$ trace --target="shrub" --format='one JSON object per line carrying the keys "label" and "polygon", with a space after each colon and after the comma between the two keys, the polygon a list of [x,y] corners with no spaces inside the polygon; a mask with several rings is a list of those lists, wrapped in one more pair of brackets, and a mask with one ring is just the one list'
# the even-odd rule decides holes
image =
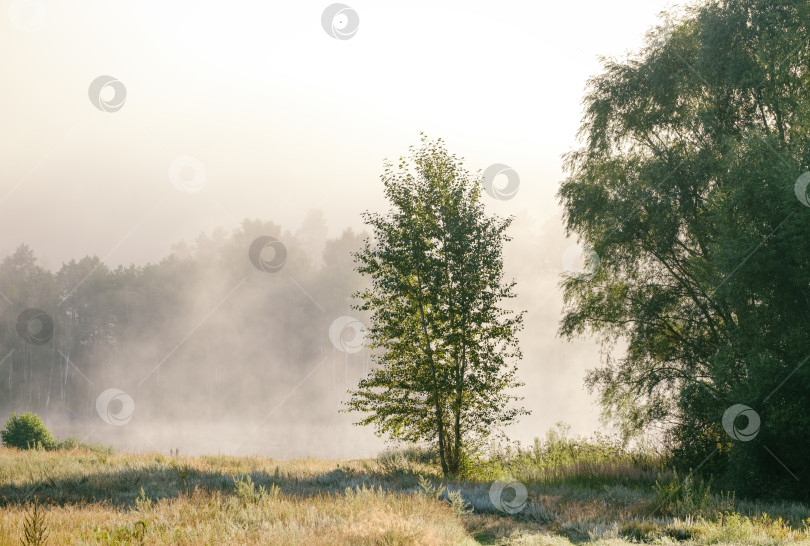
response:
{"label": "shrub", "polygon": [[426,464],[437,464],[439,461],[439,457],[438,450],[435,448],[415,445],[411,445],[402,449],[401,452],[405,459],[415,463]]}
{"label": "shrub", "polygon": [[668,515],[681,518],[690,517],[701,517],[705,519],[716,519],[734,511],[736,502],[734,493],[730,492],[713,494],[709,483],[702,480],[695,481],[691,474],[682,479],[678,477],[677,472],[673,472],[672,476],[657,483],[653,486],[657,499],[654,515]]}
{"label": "shrub", "polygon": [[45,516],[38,500],[35,496],[34,502],[30,506],[23,523],[23,536],[21,539],[22,546],[39,546],[45,544],[49,533],[49,528],[45,521]]}
{"label": "shrub", "polygon": [[456,515],[460,517],[472,513],[473,509],[463,498],[461,494],[461,490],[452,491],[448,490],[444,484],[440,484],[436,486],[428,479],[421,475],[419,477],[419,485],[422,495],[439,500],[445,497],[447,501],[451,506]]}
{"label": "shrub", "polygon": [[250,475],[246,475],[242,477],[237,476],[233,478],[235,489],[235,497],[239,499],[243,505],[255,504],[259,504],[267,500],[278,497],[280,493],[280,488],[272,483],[269,490],[260,485],[257,491]]}
{"label": "shrub", "polygon": [[414,463],[406,454],[404,450],[393,450],[389,449],[379,454],[377,458],[377,464],[378,470],[387,475],[402,475],[412,473],[415,471]]}
{"label": "shrub", "polygon": [[29,412],[20,415],[13,413],[6,423],[5,427],[0,433],[3,445],[20,449],[49,449],[55,446],[54,438],[39,416]]}
{"label": "shrub", "polygon": [[77,449],[90,451],[98,455],[103,462],[106,462],[106,457],[115,453],[114,447],[101,444],[93,443],[87,443],[80,440],[77,437],[73,436],[63,440],[55,440],[49,449],[60,450],[73,450]]}

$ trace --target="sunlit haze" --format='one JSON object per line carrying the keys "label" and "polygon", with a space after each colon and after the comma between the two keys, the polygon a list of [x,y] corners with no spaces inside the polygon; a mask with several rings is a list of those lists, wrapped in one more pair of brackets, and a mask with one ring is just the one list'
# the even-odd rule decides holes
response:
{"label": "sunlit haze", "polygon": [[[95,255],[111,268],[160,262],[179,242],[193,243],[201,233],[237,229],[245,218],[272,222],[294,233],[313,210],[322,210],[331,239],[348,229],[363,233],[362,211],[386,211],[380,178],[385,158],[394,160],[419,143],[420,133],[443,140],[473,173],[500,162],[520,175],[517,195],[504,201],[485,196],[489,212],[517,216],[505,254],[506,275],[517,280],[515,307],[529,311],[520,337],[524,354],[519,367],[525,406],[533,412],[508,430],[510,438],[528,442],[562,420],[584,435],[601,429],[598,406],[582,385],[585,371],[600,363],[596,341],[567,342],[556,335],[563,302],[558,283],[566,250],[577,241],[565,240],[556,193],[563,176],[561,155],[576,147],[586,80],[600,71],[599,56],[622,56],[640,46],[645,33],[672,2],[649,0],[554,2],[501,1],[497,2],[351,2],[361,21],[352,39],[334,40],[320,24],[327,2],[97,1],[36,3],[4,0],[0,28],[2,85],[0,148],[0,254],[4,258],[26,243],[44,267],[56,272],[63,262]],[[352,426],[352,415],[321,425],[306,417],[315,396],[338,411],[344,383],[319,395],[300,395],[308,381],[350,381],[347,356],[333,355],[327,331],[322,334],[327,364],[291,362],[293,352],[280,345],[267,365],[288,367],[269,396],[256,399],[238,424],[199,421],[179,429],[134,392],[137,380],[129,380],[136,408],[131,425],[113,431],[90,425],[75,429],[84,437],[126,448],[345,457],[376,454],[384,444],[370,430]],[[119,111],[100,111],[87,94],[92,81],[107,74],[125,86],[125,102]],[[302,308],[325,305],[289,272],[289,289]],[[201,294],[198,318],[216,317],[217,297]],[[192,375],[178,385],[178,405],[199,378]],[[201,343],[179,325],[176,345]],[[52,416],[55,433],[72,427]],[[114,99],[109,85],[101,99]],[[227,311],[232,326],[235,303]],[[241,379],[255,392],[249,376]],[[215,373],[227,373],[228,362]]]}

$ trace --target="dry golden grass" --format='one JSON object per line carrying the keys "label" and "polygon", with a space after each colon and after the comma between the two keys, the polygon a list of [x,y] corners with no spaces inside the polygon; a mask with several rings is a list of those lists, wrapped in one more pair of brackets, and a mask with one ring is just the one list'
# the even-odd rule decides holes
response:
{"label": "dry golden grass", "polygon": [[[86,544],[417,544],[457,544],[463,542],[466,532],[448,505],[422,497],[366,491],[361,491],[345,497],[320,496],[305,498],[284,495],[247,502],[215,492],[198,490],[156,502],[147,509],[134,510],[117,508],[108,502],[50,507],[47,511],[46,521],[49,529],[49,542],[53,544],[81,543]],[[0,512],[0,544],[19,544],[26,507],[13,504]]]}
{"label": "dry golden grass", "polygon": [[[658,544],[810,544],[810,534],[800,525],[808,510],[800,505],[744,507],[751,518],[732,513],[712,521],[649,516],[656,497],[649,487],[599,486],[525,480],[530,495],[526,509],[512,517],[496,511],[489,500],[489,482],[477,479],[447,483],[448,489],[460,492],[472,513],[424,491],[418,484],[421,475],[438,484],[441,480],[435,467],[404,459],[382,458],[339,462],[309,459],[275,460],[269,458],[216,456],[168,457],[157,454],[112,454],[84,449],[65,451],[19,451],[0,447],[0,544],[21,544],[24,519],[31,514],[34,497],[44,505],[44,521],[48,528],[47,544],[305,544],[370,545],[451,544],[561,544],[584,543],[609,546],[639,542]],[[761,515],[768,508],[787,515],[792,523]]]}
{"label": "dry golden grass", "polygon": [[468,534],[450,504],[425,496],[383,489],[378,480],[358,476],[364,467],[360,462],[342,463],[342,468],[328,461],[304,460],[277,461],[261,458],[213,457],[169,458],[158,455],[109,455],[80,450],[57,452],[0,449],[0,483],[4,505],[0,513],[0,544],[19,544],[23,519],[34,496],[47,505],[46,517],[49,530],[49,543],[134,544],[460,544]]}

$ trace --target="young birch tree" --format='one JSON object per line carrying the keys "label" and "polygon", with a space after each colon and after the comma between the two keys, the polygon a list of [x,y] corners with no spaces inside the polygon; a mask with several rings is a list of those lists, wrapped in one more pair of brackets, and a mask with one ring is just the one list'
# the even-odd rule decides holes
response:
{"label": "young birch tree", "polygon": [[366,413],[357,425],[374,425],[378,434],[414,443],[427,442],[437,448],[444,475],[461,473],[469,456],[482,441],[527,411],[512,404],[520,399],[509,391],[522,384],[516,378],[516,361],[521,355],[516,336],[522,325],[523,313],[502,308],[502,301],[513,297],[514,282],[503,282],[502,250],[510,220],[486,215],[482,201],[480,180],[469,175],[457,157],[447,152],[441,139],[432,143],[423,136],[420,148],[411,147],[409,161],[402,157],[397,168],[387,162],[382,179],[390,208],[387,214],[364,212],[364,222],[372,228],[374,242],[366,240],[364,248],[354,256],[359,271],[371,281],[368,289],[355,295],[363,300],[356,308],[372,313],[366,335],[367,345],[374,353],[372,370],[351,394],[347,409]]}

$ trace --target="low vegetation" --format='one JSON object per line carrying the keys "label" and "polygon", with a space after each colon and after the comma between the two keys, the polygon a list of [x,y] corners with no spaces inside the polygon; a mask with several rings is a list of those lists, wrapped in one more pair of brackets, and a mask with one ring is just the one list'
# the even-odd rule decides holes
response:
{"label": "low vegetation", "polygon": [[57,443],[39,416],[29,412],[18,415],[14,412],[6,423],[4,428],[0,433],[0,439],[5,446],[14,447],[21,449],[49,449],[57,446]]}
{"label": "low vegetation", "polygon": [[[0,448],[0,544],[233,544],[543,544],[558,545],[587,542],[603,546],[635,543],[699,545],[706,544],[810,544],[810,508],[802,504],[739,499],[731,492],[715,490],[708,481],[667,470],[665,458],[648,449],[627,450],[605,438],[572,438],[560,427],[529,447],[516,445],[495,449],[475,463],[467,476],[445,480],[433,451],[416,448],[386,451],[375,459],[332,461],[308,459],[277,460],[260,457],[204,456],[186,457],[151,454],[121,454],[80,446],[57,450]],[[512,515],[496,508],[490,495],[493,481],[506,478],[526,486],[526,499]],[[504,502],[514,501],[515,490],[503,490]]]}
{"label": "low vegetation", "polygon": [[19,415],[15,412],[9,417],[0,433],[0,440],[3,446],[26,450],[68,450],[79,448],[97,452],[110,454],[114,451],[111,447],[98,444],[92,444],[80,441],[75,437],[71,437],[64,440],[56,440],[39,415],[28,412]]}

